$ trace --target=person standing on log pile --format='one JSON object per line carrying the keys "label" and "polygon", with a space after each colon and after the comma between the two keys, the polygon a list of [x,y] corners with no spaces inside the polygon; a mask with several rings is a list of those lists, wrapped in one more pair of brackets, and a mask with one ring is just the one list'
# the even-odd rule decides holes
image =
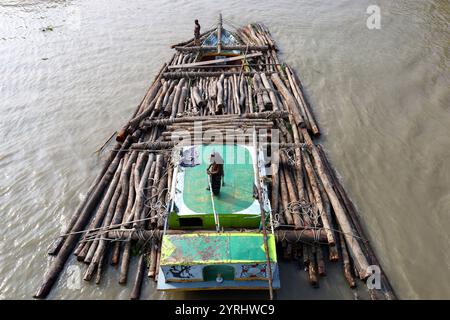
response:
{"label": "person standing on log pile", "polygon": [[199,46],[200,44],[200,31],[201,27],[197,19],[195,21],[194,38],[195,45]]}
{"label": "person standing on log pile", "polygon": [[210,191],[210,185],[212,188],[213,194],[217,196],[220,192],[221,185],[225,187],[224,177],[223,160],[218,152],[212,152],[210,156],[210,164],[207,169],[208,178],[210,183],[206,189]]}

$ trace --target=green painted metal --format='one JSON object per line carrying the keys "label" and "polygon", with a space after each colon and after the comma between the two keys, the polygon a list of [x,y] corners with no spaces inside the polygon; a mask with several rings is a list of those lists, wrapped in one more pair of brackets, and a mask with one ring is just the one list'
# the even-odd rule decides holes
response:
{"label": "green painted metal", "polygon": [[[200,265],[240,263],[253,263],[266,262],[266,259],[263,240],[263,235],[260,233],[233,233],[229,232],[221,233],[214,233],[200,233],[167,235],[163,235],[160,266],[173,265]],[[272,262],[277,262],[274,235],[269,234],[268,239],[269,255]]]}
{"label": "green painted metal", "polygon": [[216,210],[218,214],[229,214],[240,211],[249,207],[255,200],[253,196],[254,172],[251,153],[245,147],[237,145],[203,145],[198,148],[200,156],[203,160],[201,164],[197,166],[185,169],[185,181],[183,193],[183,199],[186,205],[193,211],[199,213],[213,213],[210,197],[210,191],[206,190],[208,183],[206,171],[209,164],[208,160],[210,154],[213,150],[220,153],[224,161],[225,186],[221,188],[220,194],[214,198]]}
{"label": "green painted metal", "polygon": [[[169,219],[168,221],[170,228],[177,229],[214,229],[215,227],[214,215],[212,214],[202,215],[204,214],[192,215],[186,215],[180,216],[174,212],[169,215]],[[225,228],[257,228],[260,226],[261,218],[259,213],[256,211],[254,215],[240,214],[220,214],[219,217],[220,221],[220,225]],[[182,226],[179,219],[193,218],[197,218],[201,218],[202,224],[197,226]]]}
{"label": "green painted metal", "polygon": [[[201,160],[201,164],[194,167],[189,167],[183,168],[184,172],[184,183],[182,192],[183,204],[196,214],[187,214],[184,212],[171,212],[168,220],[170,228],[196,229],[200,228],[209,229],[215,227],[214,217],[210,191],[206,189],[208,186],[208,177],[206,171],[209,164],[209,156],[212,151],[219,152],[224,161],[224,176],[225,186],[222,187],[219,195],[214,197],[214,202],[216,211],[219,217],[221,227],[235,227],[258,228],[260,224],[260,218],[259,205],[254,205],[257,201],[253,196],[254,176],[253,158],[248,149],[240,145],[208,144],[210,145],[202,145],[198,147],[199,156]],[[180,219],[185,219],[188,218],[200,218],[203,224],[194,226],[188,227],[180,223]],[[253,206],[256,208],[245,213],[239,212]]]}

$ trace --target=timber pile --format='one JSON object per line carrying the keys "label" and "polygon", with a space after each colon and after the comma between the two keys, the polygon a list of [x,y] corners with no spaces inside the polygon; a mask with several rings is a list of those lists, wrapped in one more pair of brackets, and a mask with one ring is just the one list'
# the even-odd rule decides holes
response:
{"label": "timber pile", "polygon": [[[378,262],[358,220],[358,214],[327,159],[322,147],[312,140],[320,135],[319,128],[304,94],[303,86],[295,73],[288,65],[280,63],[277,54],[278,49],[267,28],[262,24],[252,24],[235,31],[234,35],[240,42],[239,46],[215,48],[194,46],[194,39],[172,46],[176,51],[168,63],[164,64],[131,118],[117,135],[117,141],[98,176],[75,212],[64,234],[54,242],[49,253],[55,257],[35,297],[44,298],[49,294],[70,255],[75,254],[78,260],[87,264],[83,280],[99,283],[108,264],[117,266],[120,273],[119,284],[126,284],[130,278],[133,288],[130,299],[139,299],[144,276],[157,279],[161,249],[160,243],[168,212],[174,165],[170,160],[172,150],[178,142],[188,138],[190,144],[214,141],[208,134],[212,131],[227,138],[226,143],[250,142],[253,130],[257,130],[260,141],[266,137],[266,147],[272,158],[270,192],[272,222],[284,259],[300,261],[308,275],[310,284],[317,287],[321,276],[326,276],[326,263],[340,261],[345,278],[351,288],[368,278],[367,267]],[[239,59],[224,59],[223,65],[199,62],[202,53],[214,50],[240,50]],[[370,292],[373,298],[395,299],[394,293],[383,273],[381,290]],[[131,275],[129,269],[131,259],[138,259],[138,271]],[[202,40],[217,30],[213,29],[201,35]],[[279,141],[272,141],[277,131]],[[169,233],[185,231],[168,229]]]}

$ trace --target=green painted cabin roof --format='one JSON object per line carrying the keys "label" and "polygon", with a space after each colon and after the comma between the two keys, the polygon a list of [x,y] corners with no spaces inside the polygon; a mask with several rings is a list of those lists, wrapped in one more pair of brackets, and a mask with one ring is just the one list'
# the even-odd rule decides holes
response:
{"label": "green painted cabin roof", "polygon": [[[206,171],[209,164],[208,160],[210,154],[213,150],[220,153],[224,161],[224,176],[225,186],[221,188],[220,194],[214,197],[215,209],[218,214],[231,214],[245,209],[251,206],[255,200],[253,197],[254,173],[253,161],[252,156],[247,148],[239,145],[223,145],[214,144],[210,145],[202,145],[198,147],[199,155],[203,160],[200,165],[185,168],[183,196],[183,200],[186,206],[191,210],[197,213],[213,213],[210,195],[210,191],[206,190],[208,183]],[[260,212],[254,212],[255,215]]]}
{"label": "green painted cabin roof", "polygon": [[[160,263],[162,266],[167,265],[189,265],[210,264],[233,263],[257,263],[266,262],[263,238],[262,233],[234,233],[226,232],[224,233],[199,233],[172,235],[164,235],[162,242],[161,259]],[[275,239],[272,234],[268,234],[268,244],[271,261],[276,263],[276,254]]]}

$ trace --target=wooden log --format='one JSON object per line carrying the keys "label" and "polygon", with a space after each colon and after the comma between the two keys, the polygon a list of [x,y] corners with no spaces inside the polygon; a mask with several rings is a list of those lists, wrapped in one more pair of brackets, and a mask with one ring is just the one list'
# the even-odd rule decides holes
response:
{"label": "wooden log", "polygon": [[242,113],[242,109],[244,113],[245,111],[245,107],[246,93],[244,87],[245,81],[244,79],[245,77],[240,76],[238,80],[239,96],[239,100],[238,104],[240,108],[241,113]]}
{"label": "wooden log", "polygon": [[291,129],[293,137],[293,140],[295,144],[294,148],[295,156],[295,161],[294,166],[295,164],[296,185],[300,202],[304,202],[305,198],[305,190],[303,182],[302,159],[302,155],[300,147],[301,141],[297,126],[296,126],[293,115],[289,115],[289,120],[291,125]]}
{"label": "wooden log", "polygon": [[[101,224],[107,211],[109,205],[113,196],[120,178],[121,170],[119,170],[120,164],[119,167],[116,171],[112,180],[108,188],[94,217],[91,221],[89,225],[88,229],[93,229],[98,228]],[[92,242],[88,242],[86,243],[80,243],[75,250],[74,253],[79,261],[83,261],[85,258],[90,246]],[[89,235],[89,232],[83,237],[84,238]]]}
{"label": "wooden log", "polygon": [[[182,46],[175,46],[174,49],[181,52],[205,52],[213,50],[217,50],[217,46],[192,46],[188,47]],[[252,46],[238,45],[236,46],[222,46],[222,50],[230,51],[235,50],[239,50],[244,51],[242,50],[255,51],[266,51],[270,48],[267,46]]]}
{"label": "wooden log", "polygon": [[192,87],[192,93],[193,99],[198,107],[203,108],[206,106],[206,102],[205,101],[201,96],[201,94],[199,89],[197,86],[193,86],[195,87]]}
{"label": "wooden log", "polygon": [[122,219],[122,223],[125,223],[124,227],[130,227],[132,226],[128,224],[133,218],[133,212],[135,201],[136,196],[135,181],[135,163],[132,163],[132,166],[130,171],[129,190],[126,209]]}
{"label": "wooden log", "polygon": [[224,75],[222,74],[217,82],[217,105],[220,110],[224,107],[224,87],[223,89],[224,83]]}
{"label": "wooden log", "polygon": [[313,143],[306,128],[302,128],[302,133],[305,141],[310,148],[314,161],[317,173],[321,180],[326,191],[333,208],[337,221],[345,235],[345,238],[350,252],[352,256],[361,279],[364,279],[368,277],[367,270],[369,264],[358,240],[352,236],[356,234],[356,233],[346,213],[344,208],[339,199],[333,187],[333,184],[330,178],[326,172],[326,168],[318,152],[316,147]]}
{"label": "wooden log", "polygon": [[152,239],[151,242],[151,246],[149,262],[149,270],[148,275],[150,278],[154,278],[156,273],[157,253],[157,248],[155,244],[156,243],[156,239]]}
{"label": "wooden log", "polygon": [[311,123],[310,123],[305,109],[294,82],[294,81],[291,75],[287,70],[286,73],[288,77],[288,82],[292,92],[298,104],[300,113],[303,119],[308,130],[312,130]]}
{"label": "wooden log", "polygon": [[260,74],[255,74],[254,78],[255,78],[258,84],[258,88],[261,92],[263,103],[265,108],[272,109],[273,105],[266,88],[262,82]]}
{"label": "wooden log", "polygon": [[168,67],[169,70],[183,68],[189,68],[201,66],[210,65],[218,63],[225,63],[244,59],[245,58],[250,58],[262,56],[262,52],[256,52],[258,53],[254,53],[246,55],[242,55],[224,58],[203,61],[187,64],[182,64],[171,66]]}
{"label": "wooden log", "polygon": [[[284,240],[293,243],[315,243],[317,242],[325,244],[327,243],[326,232],[322,229],[305,228],[301,230],[275,230],[276,241],[280,243]],[[138,233],[132,229],[121,229],[119,230],[109,230],[107,233],[108,238],[115,240],[142,240],[147,241],[153,238],[160,240],[165,230],[142,230]],[[166,230],[166,234],[179,234],[202,233],[215,232],[212,230],[184,230],[170,229]]]}
{"label": "wooden log", "polygon": [[[134,199],[135,195],[135,191],[133,186],[130,187],[130,182],[132,174],[133,166],[138,156],[137,157],[138,152],[132,152],[128,162],[127,162],[126,166],[122,172],[121,178],[120,178],[122,186],[122,193],[119,199],[115,212],[114,216],[111,223],[116,224],[123,222],[123,217],[127,214],[127,210],[131,204]],[[133,184],[134,182],[134,173],[133,175]]]}
{"label": "wooden log", "polygon": [[199,107],[196,102],[193,95],[193,87],[191,86],[189,90],[189,107],[188,112],[191,113],[198,114]]}
{"label": "wooden log", "polygon": [[185,55],[183,53],[179,53],[181,54],[179,55],[177,60],[175,64],[173,65],[178,65],[182,63],[183,60]]}
{"label": "wooden log", "polygon": [[[161,203],[167,203],[166,199],[166,195],[168,191],[168,186],[170,186],[168,183],[168,174],[164,174],[162,178],[161,178],[159,182],[158,189],[161,192],[158,194],[158,198],[157,200]],[[160,214],[157,220],[157,228],[159,229],[163,229],[165,220],[163,214],[163,210],[160,210],[155,213]]]}
{"label": "wooden log", "polygon": [[120,257],[121,245],[121,243],[119,242],[115,242],[114,244],[113,242],[113,247],[111,255],[110,264],[114,266],[118,265]]}
{"label": "wooden log", "polygon": [[261,73],[260,76],[262,83],[267,91],[270,99],[271,100],[271,104],[272,110],[278,110],[281,108],[279,108],[276,96],[274,87],[273,87],[271,82],[264,73]]}
{"label": "wooden log", "polygon": [[144,209],[145,210],[141,211],[140,216],[135,217],[135,219],[141,219],[139,220],[147,219],[147,220],[141,222],[140,224],[141,228],[149,229],[150,227],[150,220],[148,220],[148,219],[151,215],[151,211],[153,207],[153,200],[152,196],[153,190],[158,186],[154,184],[154,177],[156,169],[156,165],[157,165],[156,161],[153,161],[148,178],[148,184],[145,191],[145,198]]}
{"label": "wooden log", "polygon": [[333,229],[329,217],[328,217],[323,205],[318,184],[315,175],[314,169],[308,154],[304,151],[303,156],[305,169],[308,175],[308,178],[311,186],[315,201],[315,205],[319,213],[323,226],[325,229],[327,234],[328,242],[329,246],[334,246],[336,242],[334,236]]}
{"label": "wooden log", "polygon": [[229,90],[228,86],[229,82],[227,77],[226,79],[224,74],[220,75],[223,76],[224,76],[223,83],[223,105],[224,103],[223,109],[223,113],[227,114],[229,107],[228,109],[229,102],[228,104],[229,96]]}
{"label": "wooden log", "polygon": [[176,80],[171,81],[171,84],[164,98],[162,107],[163,113],[162,111],[164,117],[165,116],[171,115],[172,111],[172,107],[173,101],[175,94],[176,88],[178,85],[178,80],[174,79]]}
{"label": "wooden log", "polygon": [[316,249],[317,267],[317,269],[319,276],[326,276],[326,269],[324,260],[323,255],[323,251],[321,246],[317,244]]}
{"label": "wooden log", "polygon": [[[292,178],[286,159],[283,159],[285,155],[282,152],[281,156],[283,164],[283,171],[285,180],[290,203],[296,203],[298,202],[297,193],[295,189],[295,185]],[[298,211],[296,206],[296,211],[292,212],[292,216],[296,231],[302,228],[303,224],[300,216],[300,212]]]}
{"label": "wooden log", "polygon": [[[82,211],[76,223],[72,229],[72,232],[79,232],[84,228],[89,218],[92,211],[97,204],[100,197],[103,193],[106,187],[112,179],[122,157],[123,156],[133,140],[139,137],[141,133],[139,129],[132,135],[127,137],[117,155],[110,165],[89,199]],[[80,236],[80,233],[73,233],[68,236],[55,259],[54,259],[45,276],[42,284],[38,289],[34,296],[36,298],[45,298],[48,294],[56,281],[76,243]]]}
{"label": "wooden log", "polygon": [[314,116],[305,100],[302,90],[302,86],[300,80],[296,77],[295,73],[291,70],[289,66],[287,66],[288,74],[290,73],[293,79],[293,82],[294,86],[298,93],[299,98],[305,111],[308,118],[308,120],[311,126],[312,133],[315,135],[320,135],[320,131],[315,120]]}
{"label": "wooden log", "polygon": [[[153,185],[158,186],[161,173],[161,170],[162,162],[164,159],[162,155],[158,154],[156,157],[156,164],[155,171],[153,179]],[[160,192],[161,190],[156,189],[155,187],[152,191],[152,196],[153,202],[152,200],[152,205],[154,205],[156,197]],[[157,223],[154,210],[152,210],[151,215],[151,224],[154,225]]]}
{"label": "wooden log", "polygon": [[[84,276],[84,280],[90,281],[96,268],[104,258],[108,245],[108,241],[104,239],[99,239],[98,245],[89,267]],[[119,182],[117,187],[112,198],[102,224],[102,228],[107,227],[111,224],[119,198],[121,194],[122,185],[119,177]],[[122,161],[117,170],[121,169]],[[122,175],[119,176],[122,177]]]}
{"label": "wooden log", "polygon": [[253,114],[254,112],[254,106],[253,93],[253,89],[251,84],[250,81],[248,81],[247,86],[248,98],[249,106],[249,110],[250,114]]}
{"label": "wooden log", "polygon": [[171,93],[169,97],[166,105],[163,111],[163,116],[171,116],[171,115],[173,111],[173,102],[175,97],[176,91],[177,86],[178,88],[178,84],[177,84],[174,89]]}
{"label": "wooden log", "polygon": [[[309,204],[312,208],[310,209],[314,210],[316,209],[314,205],[315,201],[314,194],[313,194],[311,185],[308,177],[306,174],[305,179],[305,196],[306,204]],[[315,225],[316,221],[314,221],[312,216],[308,214],[309,215],[303,215],[304,220],[306,225],[309,226]]]}
{"label": "wooden log", "polygon": [[288,225],[292,225],[294,224],[294,220],[292,215],[289,210],[289,203],[288,194],[285,176],[282,168],[279,172],[280,172],[280,187],[281,195],[280,193],[283,211],[285,220]]}
{"label": "wooden log", "polygon": [[130,259],[131,255],[131,241],[127,241],[125,244],[122,256],[121,255],[120,269],[119,280],[119,284],[125,284],[127,281],[129,266]]}
{"label": "wooden log", "polygon": [[277,88],[280,93],[283,97],[286,102],[289,111],[293,116],[295,120],[295,122],[300,128],[304,127],[305,124],[303,119],[299,111],[299,107],[297,102],[284,84],[277,73],[273,73],[271,76],[271,79],[273,83]]}
{"label": "wooden log", "polygon": [[231,83],[232,95],[232,111],[233,109],[232,113],[237,114],[241,114],[239,107],[239,90],[237,84],[237,78],[235,74],[233,74],[230,78]]}
{"label": "wooden log", "polygon": [[[324,211],[328,218],[330,222],[330,225],[333,226],[333,231],[334,237],[337,243],[338,236],[336,236],[336,231],[335,233],[336,228],[334,226],[331,210],[331,205],[329,201],[328,197],[322,183],[320,179],[317,179],[318,186],[320,191],[321,198],[323,203]],[[337,246],[331,246],[328,248],[329,254],[329,261],[334,262],[338,261],[340,259],[339,252]]]}
{"label": "wooden log", "polygon": [[[381,266],[369,242],[361,225],[359,219],[356,209],[351,201],[348,197],[346,193],[329,162],[321,145],[318,145],[317,148],[322,159],[325,165],[328,170],[329,175],[333,181],[338,191],[338,193],[342,199],[356,229],[358,233],[362,239],[363,244],[369,258],[371,264]],[[395,293],[388,279],[382,269],[381,277],[382,289],[385,298],[389,300],[393,300],[397,298]]]}
{"label": "wooden log", "polygon": [[[253,71],[246,72],[234,71],[229,71],[225,72],[217,71],[187,71],[185,72],[166,72],[163,74],[163,78],[166,79],[177,79],[203,77],[203,78],[212,77],[218,77],[222,75],[222,74],[227,77],[229,76],[236,75],[252,76],[257,72]],[[271,74],[274,72],[270,71],[265,71],[266,74]]]}
{"label": "wooden log", "polygon": [[107,257],[103,256],[100,261],[97,267],[96,278],[95,277],[95,282],[97,285],[100,284],[101,278],[103,271],[106,258]]}
{"label": "wooden log", "polygon": [[277,214],[281,216],[281,212],[277,212],[279,205],[280,180],[279,173],[280,152],[278,148],[273,148],[271,151],[271,176],[272,182],[271,201],[271,205],[273,214]]}
{"label": "wooden log", "polygon": [[344,275],[351,289],[356,287],[356,283],[352,274],[351,267],[350,259],[348,253],[347,248],[344,237],[343,236],[341,232],[340,235],[340,245],[342,254],[342,258]]}
{"label": "wooden log", "polygon": [[150,152],[153,151],[158,151],[166,149],[171,149],[173,148],[175,144],[170,142],[160,141],[156,141],[158,142],[145,142],[133,144],[131,147],[132,150],[146,150]]}
{"label": "wooden log", "polygon": [[[156,105],[158,101],[161,97],[163,93],[164,89],[161,85],[160,87],[157,94],[154,98],[150,103],[148,107],[149,110],[151,110],[150,114],[147,116],[151,118],[155,116],[159,111],[160,110],[156,109]],[[162,80],[161,79],[161,83],[164,83],[168,81]]]}
{"label": "wooden log", "polygon": [[185,83],[186,82],[184,78],[180,80],[175,90],[174,96],[172,104],[172,109],[171,118],[175,118],[177,112],[182,89],[184,87]]}
{"label": "wooden log", "polygon": [[[136,163],[135,174],[135,179],[136,199],[134,209],[134,215],[133,213],[134,220],[139,220],[143,211],[145,199],[145,191],[148,181],[149,174],[154,160],[154,154],[149,154],[151,155],[147,155],[147,159],[145,159],[140,163]],[[134,222],[132,226],[136,228],[144,226],[143,220],[138,222]],[[137,180],[136,177],[140,175],[142,168],[144,168],[142,175]]]}
{"label": "wooden log", "polygon": [[181,93],[180,98],[178,104],[178,108],[177,117],[181,117],[185,111],[185,106],[187,95],[188,90],[186,86],[185,86],[181,89]]}
{"label": "wooden log", "polygon": [[259,83],[257,79],[257,74],[255,74],[252,81],[254,89],[256,96],[256,100],[259,112],[263,112],[265,111],[265,107],[264,103],[261,89]]}
{"label": "wooden log", "polygon": [[255,119],[233,118],[228,118],[230,119],[207,120],[195,122],[182,122],[178,123],[170,124],[166,126],[166,130],[169,131],[183,129],[196,129],[196,131],[205,130],[204,128],[211,127],[219,129],[234,128],[251,128],[254,126],[267,128],[271,128],[274,126],[272,121],[263,119]]}
{"label": "wooden log", "polygon": [[163,106],[163,102],[166,97],[168,91],[170,87],[170,83],[174,81],[167,81],[165,82],[164,82],[161,93],[158,97],[155,104],[154,110],[157,111],[161,110],[162,106]]}
{"label": "wooden log", "polygon": [[87,242],[92,244],[90,246],[86,246],[87,250],[87,252],[85,255],[84,262],[88,264],[90,264],[96,251],[100,240],[98,236],[94,241]]}
{"label": "wooden log", "polygon": [[141,254],[138,259],[137,269],[133,286],[130,296],[131,301],[132,300],[137,300],[140,298],[143,279],[145,271],[145,255]]}

